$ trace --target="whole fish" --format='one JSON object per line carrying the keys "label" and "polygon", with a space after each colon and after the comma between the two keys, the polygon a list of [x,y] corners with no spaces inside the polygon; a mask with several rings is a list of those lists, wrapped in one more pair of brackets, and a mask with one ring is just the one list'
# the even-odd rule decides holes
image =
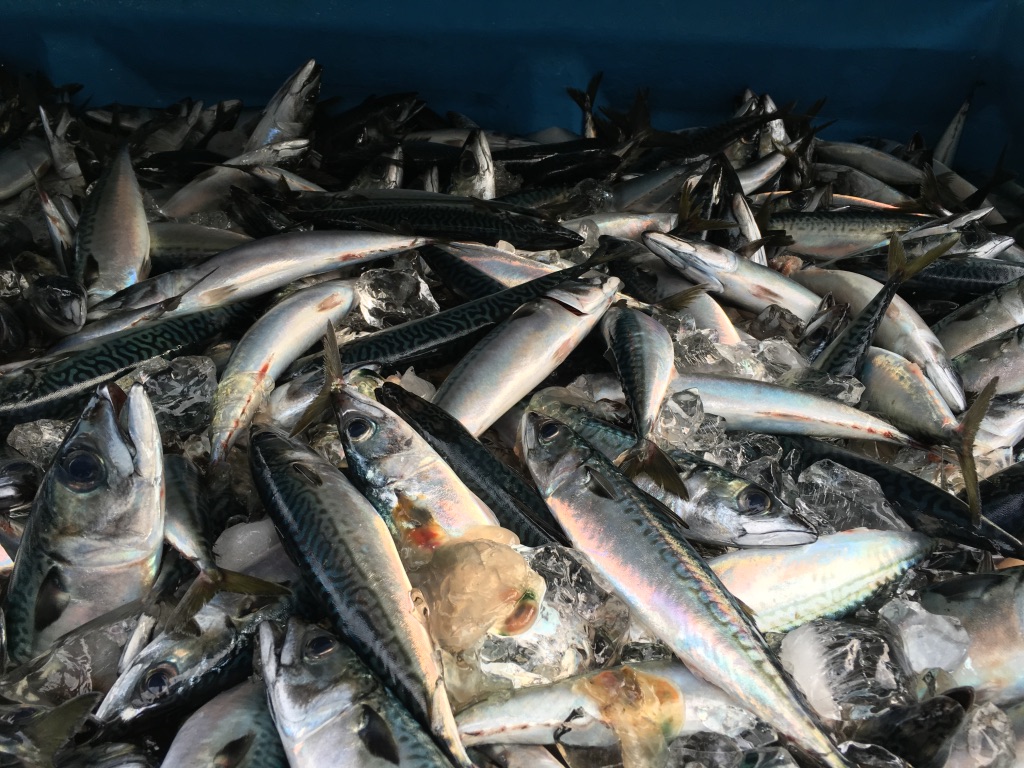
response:
{"label": "whole fish", "polygon": [[905,232],[919,226],[927,220],[919,216],[890,212],[862,211],[844,211],[788,212],[773,213],[768,222],[768,229],[784,230],[795,242],[787,248],[794,253],[824,259],[841,257],[886,244],[891,232]]}
{"label": "whole fish", "polygon": [[22,662],[47,649],[56,638],[113,609],[142,597],[153,583],[161,563],[164,519],[162,448],[153,408],[141,385],[134,385],[126,397],[116,386],[101,386],[60,448],[38,494],[24,532],[4,606],[7,622],[9,652],[14,662]]}
{"label": "whole fish", "polygon": [[202,309],[245,300],[275,290],[299,278],[330,271],[346,265],[360,264],[427,243],[424,238],[372,233],[338,232],[295,232],[265,238],[237,246],[193,267],[162,275],[114,296],[90,309],[89,320],[100,320],[112,312],[139,308],[177,297],[179,301],[172,311],[182,316]]}
{"label": "whole fish", "polygon": [[73,277],[88,288],[89,304],[94,304],[148,277],[150,265],[149,258],[149,230],[141,191],[134,173],[127,147],[123,147],[117,154],[86,199],[76,231],[75,259]]}
{"label": "whole fish", "polygon": [[821,765],[851,766],[826,734],[748,616],[708,566],[684,540],[662,507],[634,487],[607,461],[564,425],[539,414],[528,413],[523,422],[522,442],[530,470],[549,506],[575,545],[646,624],[689,668],[733,697],[740,704],[776,728]]}
{"label": "whole fish", "polygon": [[315,768],[328,764],[362,767],[404,765],[449,767],[449,761],[394,696],[385,689],[353,650],[328,631],[292,617],[283,633],[267,622],[261,627],[259,637],[260,661],[274,722],[280,735],[291,768]]}
{"label": "whole fish", "polygon": [[729,429],[780,434],[793,434],[875,440],[907,445],[913,442],[908,435],[887,422],[834,400],[774,384],[726,376],[679,373],[672,385],[672,393],[696,389],[706,412],[724,417]]}
{"label": "whole fish", "polygon": [[[290,557],[305,571],[313,588],[331,616],[334,626],[445,750],[459,765],[468,768],[472,765],[461,744],[432,641],[392,538],[382,518],[335,467],[308,449],[298,447],[279,432],[266,427],[254,427],[250,439],[250,460],[257,491],[280,530]],[[339,514],[339,500],[344,502],[344,514]]]}

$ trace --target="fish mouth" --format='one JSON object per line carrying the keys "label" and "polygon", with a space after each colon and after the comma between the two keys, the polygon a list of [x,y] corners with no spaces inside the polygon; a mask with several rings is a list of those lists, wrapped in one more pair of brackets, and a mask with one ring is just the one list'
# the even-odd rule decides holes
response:
{"label": "fish mouth", "polygon": [[259,625],[257,640],[257,653],[262,669],[262,675],[268,686],[272,686],[278,679],[281,665],[279,654],[279,644],[283,639],[280,627],[272,621],[264,621]]}
{"label": "fish mouth", "polygon": [[643,242],[650,250],[665,261],[673,268],[681,272],[688,278],[707,286],[711,292],[724,293],[725,289],[724,283],[715,273],[716,269],[724,267],[707,263],[705,258],[697,253],[696,249],[683,241],[670,241],[667,236],[657,233],[648,232],[643,235]]}

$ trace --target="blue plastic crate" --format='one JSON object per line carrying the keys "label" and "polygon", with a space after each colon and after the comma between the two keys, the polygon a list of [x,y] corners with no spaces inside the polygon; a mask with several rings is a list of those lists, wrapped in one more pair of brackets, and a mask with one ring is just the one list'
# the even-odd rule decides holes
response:
{"label": "blue plastic crate", "polygon": [[904,141],[916,129],[933,143],[973,85],[976,95],[957,165],[986,172],[993,166],[1004,144],[1010,144],[1009,166],[1024,169],[1021,86],[1024,69],[1024,4],[1002,0],[863,1],[855,3],[808,1],[694,3],[663,0],[557,3],[528,0],[503,5],[464,0],[442,3],[282,0],[199,2],[195,0],[0,0],[0,59],[46,72],[55,82],[80,82],[92,104],[113,102],[162,105],[186,96],[211,100],[238,96],[250,105],[260,105],[305,58],[314,57],[324,65],[323,94],[355,102],[373,93],[416,90],[435,110],[458,110],[489,127],[525,132],[556,124],[578,129],[580,112],[564,93],[567,85],[583,87],[594,72],[604,71],[600,104],[626,107],[638,87],[650,87],[655,124],[667,128],[714,123],[730,113],[735,96],[746,86],[771,93],[780,104],[796,99],[805,106],[823,95],[829,98],[822,117],[839,120],[825,135],[835,139],[878,134]]}

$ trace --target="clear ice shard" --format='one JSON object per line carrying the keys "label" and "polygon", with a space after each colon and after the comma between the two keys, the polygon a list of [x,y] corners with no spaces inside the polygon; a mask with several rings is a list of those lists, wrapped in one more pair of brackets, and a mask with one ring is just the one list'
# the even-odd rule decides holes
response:
{"label": "clear ice shard", "polygon": [[918,603],[898,598],[885,604],[878,613],[899,637],[907,659],[914,671],[919,673],[934,668],[942,669],[951,672],[957,669],[968,652],[969,635],[956,618],[936,615],[928,612]]}
{"label": "clear ice shard", "polygon": [[797,509],[813,523],[821,535],[862,527],[878,530],[909,531],[909,527],[891,507],[877,481],[829,460],[822,460],[810,466],[799,475],[798,482],[800,497]]}

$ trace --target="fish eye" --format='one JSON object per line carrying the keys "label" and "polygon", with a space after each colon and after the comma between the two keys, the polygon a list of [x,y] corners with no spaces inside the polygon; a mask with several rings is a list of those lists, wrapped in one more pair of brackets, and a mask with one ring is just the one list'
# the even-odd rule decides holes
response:
{"label": "fish eye", "polygon": [[78,491],[88,491],[98,486],[106,478],[106,471],[102,461],[94,452],[84,449],[75,449],[66,454],[61,460],[60,467],[70,489]]}
{"label": "fish eye", "polygon": [[479,173],[479,165],[474,154],[470,152],[465,152],[460,160],[459,167],[460,173],[467,175],[475,175]]}
{"label": "fish eye", "polygon": [[50,293],[45,296],[45,302],[46,306],[52,310],[60,310],[60,302],[58,297],[54,294]]}
{"label": "fish eye", "polygon": [[753,514],[762,514],[768,511],[771,506],[771,498],[764,492],[755,488],[747,488],[738,496],[738,504],[741,511]]}
{"label": "fish eye", "polygon": [[337,647],[337,641],[329,635],[325,634],[318,634],[308,639],[305,645],[304,652],[306,657],[310,659],[319,659],[324,657],[333,652]]}
{"label": "fish eye", "polygon": [[555,421],[547,421],[539,427],[538,434],[541,439],[545,441],[550,441],[557,437],[560,431],[560,427]]}
{"label": "fish eye", "polygon": [[177,675],[177,670],[172,666],[168,664],[163,664],[152,669],[145,675],[142,685],[142,690],[145,695],[152,698],[158,697],[164,694],[170,688],[172,680]]}
{"label": "fish eye", "polygon": [[355,418],[346,425],[346,433],[351,440],[358,441],[365,439],[371,435],[373,431],[373,424],[369,421],[363,418]]}

